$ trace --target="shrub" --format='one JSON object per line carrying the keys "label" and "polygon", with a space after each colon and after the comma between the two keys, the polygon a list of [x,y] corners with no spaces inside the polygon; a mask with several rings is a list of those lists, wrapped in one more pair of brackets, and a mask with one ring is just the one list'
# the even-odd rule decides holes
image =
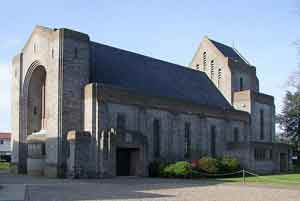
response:
{"label": "shrub", "polygon": [[219,160],[219,170],[222,172],[231,172],[236,171],[240,169],[240,164],[238,160],[234,158],[230,157],[224,157]]}
{"label": "shrub", "polygon": [[163,171],[163,176],[170,177],[186,177],[190,175],[191,173],[191,164],[185,161],[181,161],[179,162],[174,163],[176,164],[171,164],[165,167]]}
{"label": "shrub", "polygon": [[163,171],[166,166],[166,164],[162,162],[158,161],[153,161],[153,162],[149,164],[148,169],[150,178],[151,177],[158,177],[163,175]]}
{"label": "shrub", "polygon": [[218,171],[218,163],[217,159],[216,159],[209,157],[205,157],[201,158],[198,162],[198,170],[203,171],[209,173],[217,173]]}

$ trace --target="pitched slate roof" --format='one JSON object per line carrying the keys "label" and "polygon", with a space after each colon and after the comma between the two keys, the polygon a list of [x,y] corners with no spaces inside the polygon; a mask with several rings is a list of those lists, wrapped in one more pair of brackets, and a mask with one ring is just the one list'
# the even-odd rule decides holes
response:
{"label": "pitched slate roof", "polygon": [[11,138],[11,133],[0,133],[0,140],[10,140]]}
{"label": "pitched slate roof", "polygon": [[138,54],[97,43],[91,42],[91,81],[101,83],[113,85],[119,87],[130,89],[145,95],[171,98],[176,100],[188,102],[196,104],[206,105],[225,108],[232,108],[231,106],[214,85],[204,73],[171,63],[152,58]]}
{"label": "pitched slate roof", "polygon": [[248,63],[245,59],[245,58],[241,57],[243,56],[239,54],[235,49],[224,44],[218,42],[211,39],[209,39],[215,46],[224,56],[232,59],[236,61],[242,61],[240,62]]}

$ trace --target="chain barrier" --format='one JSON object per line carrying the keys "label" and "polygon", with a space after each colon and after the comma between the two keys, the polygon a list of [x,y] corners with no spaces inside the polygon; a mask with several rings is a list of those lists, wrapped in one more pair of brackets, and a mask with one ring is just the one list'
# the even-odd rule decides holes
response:
{"label": "chain barrier", "polygon": [[[242,170],[238,171],[229,173],[219,174],[211,174],[202,172],[194,171],[192,172],[196,173],[201,176],[212,177],[220,177],[234,175],[242,174],[243,182],[244,183],[246,183],[246,179],[247,175],[246,177],[247,173],[248,175],[256,177],[257,179],[260,178],[261,178],[261,176],[257,174],[244,170]],[[269,179],[268,177],[267,179]],[[272,180],[271,178],[270,180]]]}
{"label": "chain barrier", "polygon": [[194,171],[193,172],[197,173],[199,175],[211,177],[219,177],[233,175],[239,174],[243,172],[243,170],[238,171],[229,173],[219,174],[211,174],[202,172]]}

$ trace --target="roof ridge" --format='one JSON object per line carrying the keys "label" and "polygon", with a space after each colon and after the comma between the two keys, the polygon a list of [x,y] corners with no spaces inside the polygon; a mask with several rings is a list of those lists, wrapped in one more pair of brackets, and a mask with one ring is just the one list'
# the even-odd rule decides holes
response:
{"label": "roof ridge", "polygon": [[224,56],[232,59],[237,61],[241,61],[249,65],[251,65],[249,61],[244,58],[242,55],[236,48],[225,44],[214,40],[209,38],[208,38],[213,44]]}

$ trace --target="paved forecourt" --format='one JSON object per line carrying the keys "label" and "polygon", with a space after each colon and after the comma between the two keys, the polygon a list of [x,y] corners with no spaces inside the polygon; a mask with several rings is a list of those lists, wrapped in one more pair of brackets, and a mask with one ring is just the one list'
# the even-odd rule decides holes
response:
{"label": "paved forecourt", "polygon": [[226,183],[214,180],[200,180],[161,179],[120,177],[112,179],[90,180],[53,179],[24,176],[6,176],[0,175],[0,200],[22,200],[25,196],[27,200],[36,200],[51,201],[55,200],[59,201],[84,200],[173,200],[200,200],[207,201],[257,201],[261,200],[266,201],[278,201],[282,200],[289,201],[295,201],[300,199],[300,190],[299,186],[283,186],[249,185]]}

